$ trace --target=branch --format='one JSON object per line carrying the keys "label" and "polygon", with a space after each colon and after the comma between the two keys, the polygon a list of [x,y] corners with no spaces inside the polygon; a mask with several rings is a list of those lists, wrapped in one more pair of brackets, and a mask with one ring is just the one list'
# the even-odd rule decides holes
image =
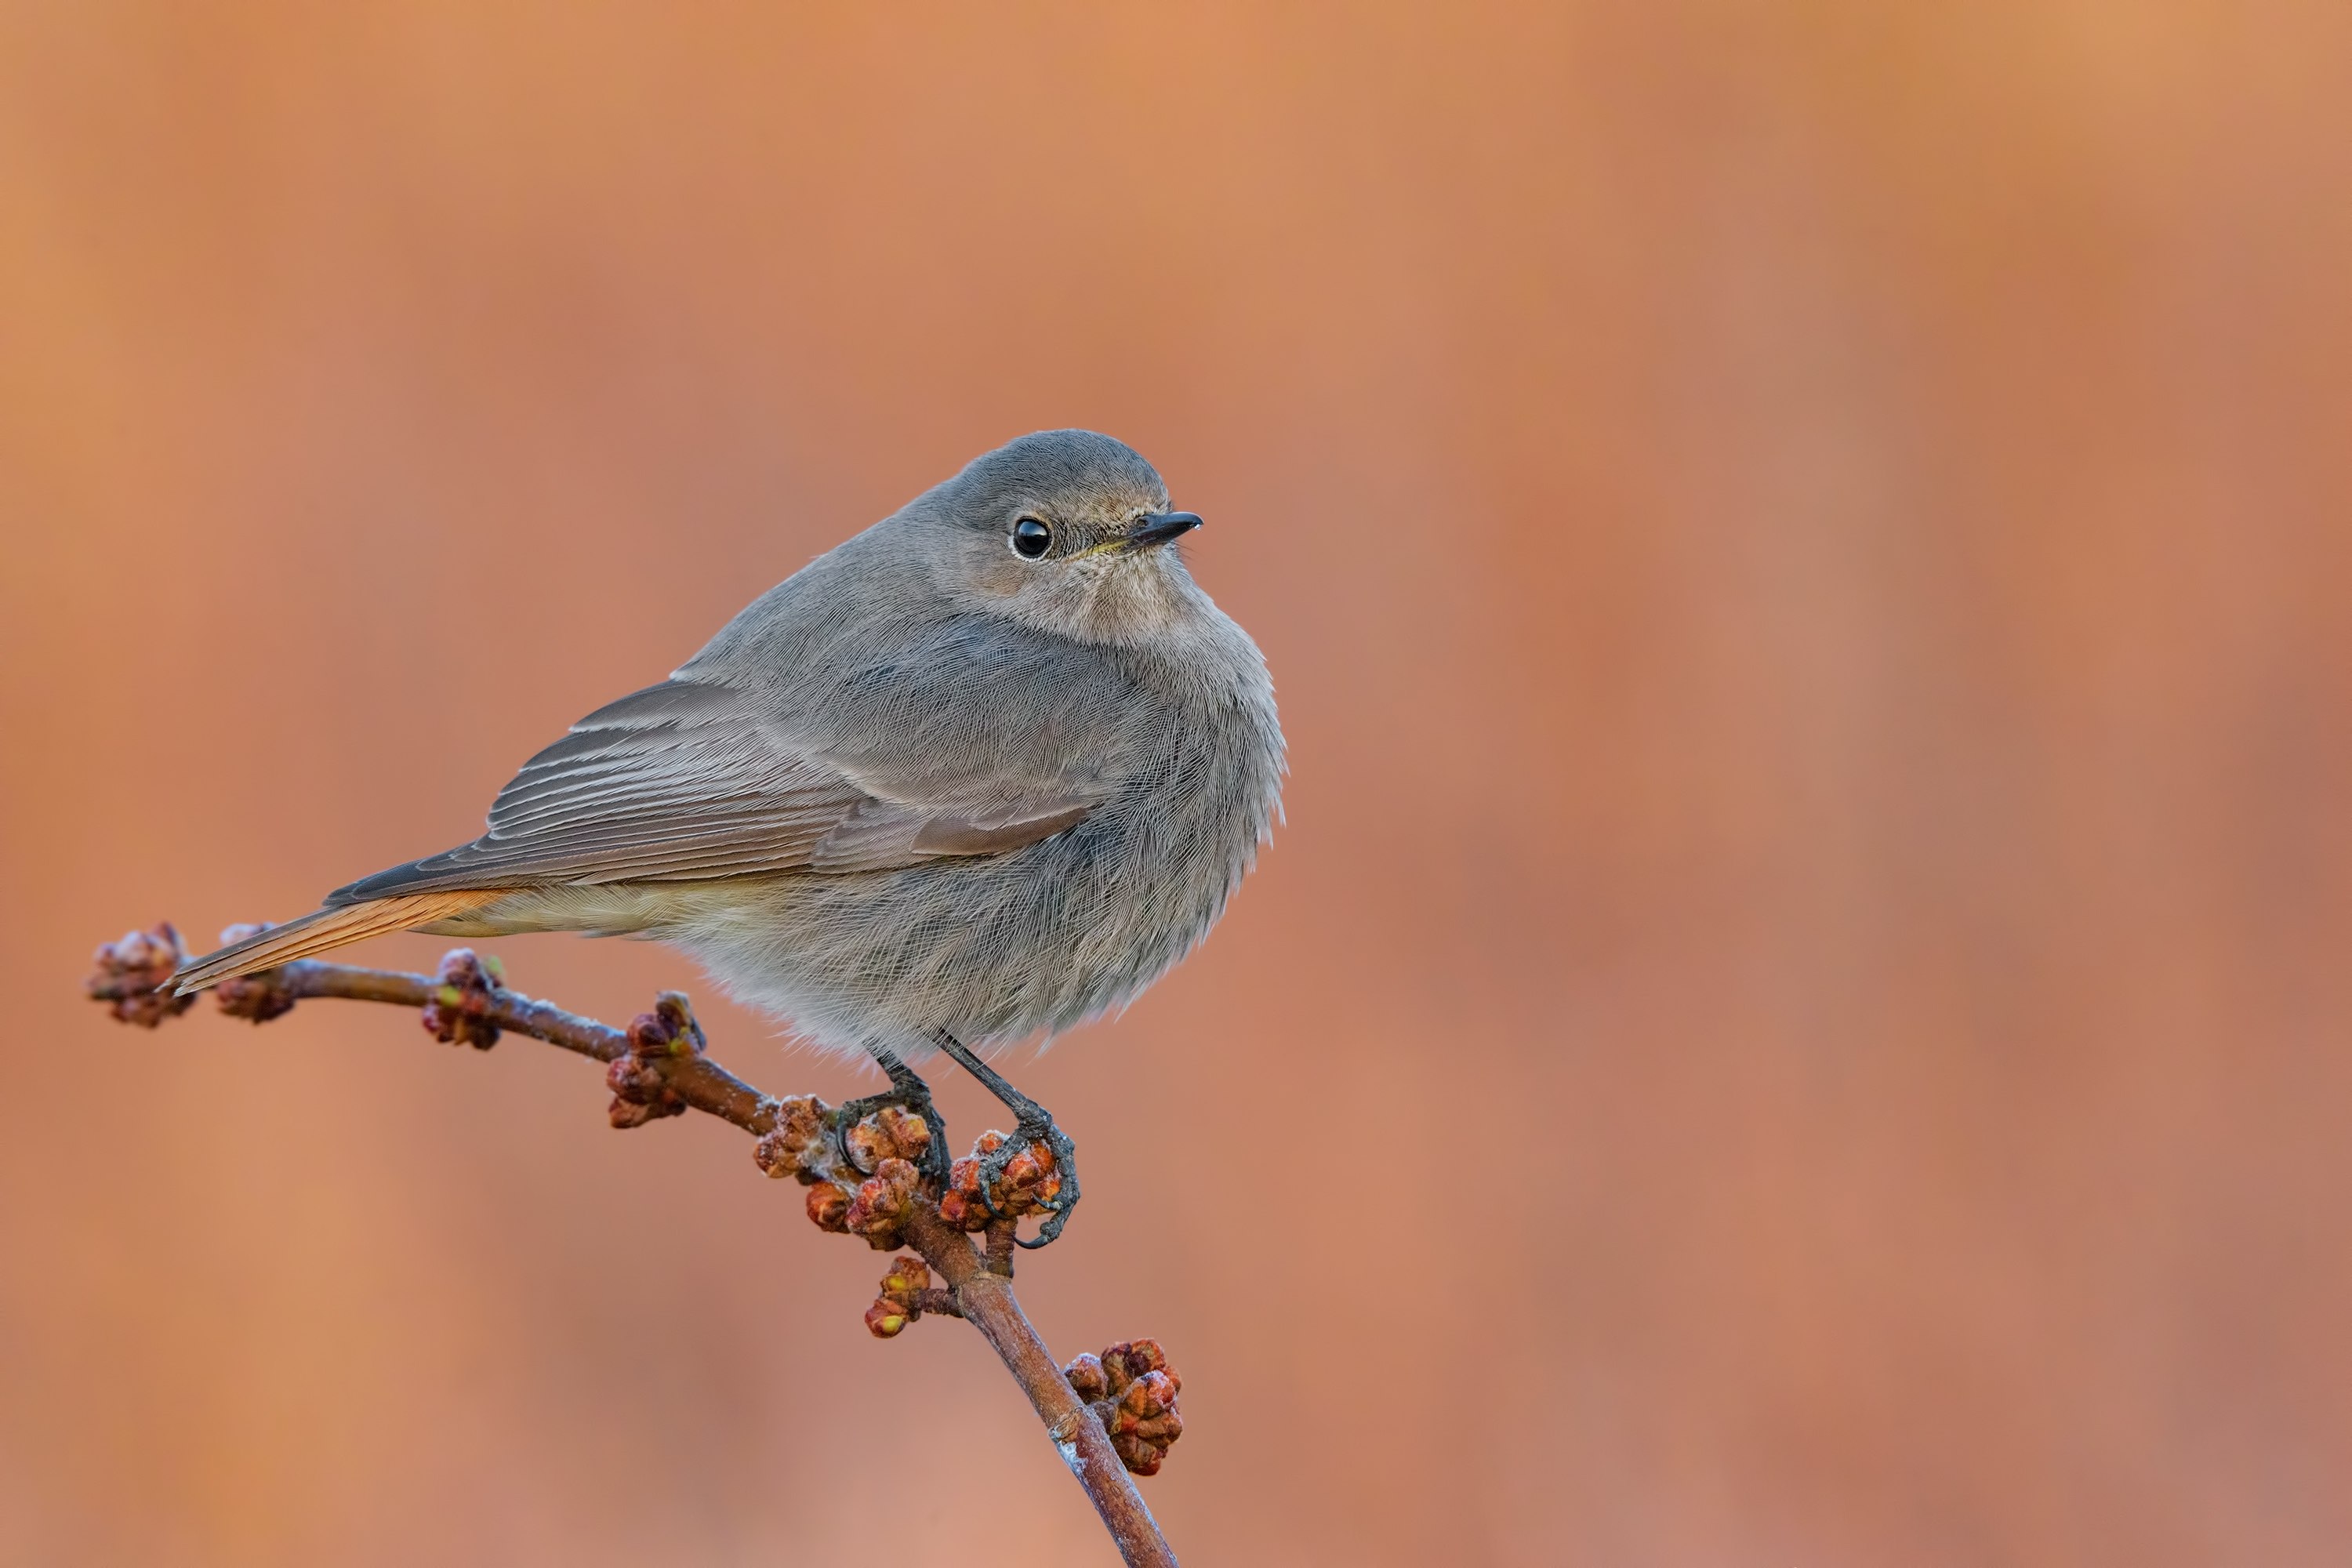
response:
{"label": "branch", "polygon": [[[1059,1193],[1050,1150],[1026,1149],[983,1189],[979,1158],[1002,1143],[1003,1133],[987,1132],[940,1184],[919,1173],[933,1131],[922,1118],[890,1107],[843,1127],[838,1110],[812,1096],[772,1097],[709,1058],[705,1037],[682,994],[665,993],[625,1031],[504,988],[501,966],[461,948],[446,954],[435,977],[301,960],[215,987],[220,1011],[259,1023],[281,1016],[301,1000],[333,998],[421,1008],[423,1026],[439,1040],[488,1049],[507,1032],[529,1037],[607,1064],[611,1125],[625,1130],[693,1109],[755,1135],[755,1161],[771,1178],[794,1177],[808,1189],[808,1215],[821,1229],[863,1236],[877,1250],[910,1246],[919,1256],[897,1258],[865,1321],[877,1337],[891,1338],[927,1312],[970,1321],[1012,1373],[1129,1565],[1176,1563],[1129,1476],[1154,1474],[1181,1431],[1177,1375],[1153,1341],[1126,1342],[1057,1368],[1012,1289],[1013,1228]],[[194,1004],[158,989],[186,955],[168,921],[99,948],[87,992],[121,1021],[152,1028]],[[223,933],[232,942],[253,927]]]}

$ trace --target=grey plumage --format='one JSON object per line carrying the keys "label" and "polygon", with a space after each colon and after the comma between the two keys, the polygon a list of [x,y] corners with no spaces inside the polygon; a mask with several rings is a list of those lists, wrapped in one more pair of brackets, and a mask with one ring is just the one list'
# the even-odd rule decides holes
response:
{"label": "grey plumage", "polygon": [[[818,559],[752,604],[667,681],[599,709],[526,764],[493,805],[483,837],[337,889],[319,915],[191,963],[181,979],[190,988],[418,915],[418,929],[467,938],[552,929],[650,936],[690,952],[729,989],[824,1047],[922,1055],[937,1029],[974,1044],[1061,1029],[1133,996],[1192,948],[1219,916],[1276,816],[1284,760],[1270,681],[1255,645],[1195,586],[1169,540],[1186,527],[1153,468],[1121,442],[1066,430],[1015,440]],[[1050,549],[1034,561],[1013,546],[1024,518],[1050,530]]]}

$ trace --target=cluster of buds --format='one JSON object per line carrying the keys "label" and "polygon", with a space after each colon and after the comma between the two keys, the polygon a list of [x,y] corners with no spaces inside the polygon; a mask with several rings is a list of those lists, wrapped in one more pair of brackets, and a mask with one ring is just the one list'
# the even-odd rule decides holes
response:
{"label": "cluster of buds", "polygon": [[993,1182],[983,1181],[984,1161],[1006,1142],[1006,1134],[990,1130],[977,1140],[971,1154],[952,1163],[947,1190],[940,1200],[940,1215],[949,1225],[969,1231],[983,1230],[995,1220],[1009,1220],[1048,1210],[1062,1192],[1063,1180],[1051,1150],[1036,1142],[1026,1145],[1010,1159]]}
{"label": "cluster of buds", "polygon": [[484,960],[465,947],[446,952],[437,968],[436,988],[422,1013],[422,1026],[442,1043],[463,1043],[488,1051],[500,1037],[499,1026],[492,1020],[504,972],[497,958]]}
{"label": "cluster of buds", "polygon": [[823,1230],[863,1236],[878,1251],[898,1247],[921,1184],[919,1168],[935,1135],[925,1118],[895,1106],[887,1106],[839,1130],[839,1111],[813,1096],[794,1096],[778,1101],[773,1128],[754,1146],[755,1161],[771,1178],[795,1177],[809,1188],[806,1207],[811,1221]]}
{"label": "cluster of buds", "polygon": [[92,999],[107,1003],[111,1016],[120,1021],[152,1029],[165,1018],[179,1016],[194,1005],[194,996],[175,996],[162,988],[187,956],[179,934],[170,922],[163,921],[148,931],[131,931],[117,941],[99,946],[93,956],[93,972],[86,981],[86,992]]}
{"label": "cluster of buds", "polygon": [[754,1159],[762,1172],[774,1180],[795,1176],[804,1186],[833,1180],[843,1173],[834,1135],[835,1113],[824,1100],[813,1095],[788,1096],[774,1101],[773,1125],[754,1145]]}
{"label": "cluster of buds", "polygon": [[[808,1215],[823,1230],[863,1236],[877,1251],[897,1249],[926,1194],[925,1167],[940,1132],[922,1115],[887,1105],[845,1126],[843,1112],[811,1095],[772,1101],[773,1121],[754,1151],[760,1168],[772,1178],[794,1177],[806,1186]],[[1137,1339],[1073,1360],[1062,1371],[1072,1390],[1103,1426],[1126,1469],[1140,1477],[1156,1474],[1183,1427],[1178,1406],[1181,1381],[1156,1342]],[[991,1178],[985,1169],[1006,1150],[1007,1135],[992,1130],[953,1163],[936,1200],[939,1216],[958,1230],[988,1233],[987,1268],[1009,1276],[1014,1220],[1055,1210],[1066,1184],[1051,1147],[1025,1141]],[[707,1040],[684,995],[667,992],[627,1029],[627,1051],[608,1066],[612,1125],[622,1129],[684,1112],[688,1104],[669,1084],[676,1063],[704,1053]],[[85,990],[121,1021],[150,1028],[193,1007],[194,997],[172,995],[167,984],[187,957],[178,931],[167,921],[99,947]],[[438,1040],[488,1049],[499,1039],[504,973],[498,962],[460,948],[445,954],[421,1021]],[[953,1291],[939,1287],[923,1258],[895,1258],[864,1321],[876,1338],[893,1338],[926,1312],[964,1315]],[[223,1013],[260,1022],[284,1015],[298,1000],[282,967],[226,980],[216,987]],[[269,928],[245,924],[223,931],[224,944],[235,944]]]}
{"label": "cluster of buds", "polygon": [[629,1053],[613,1061],[607,1068],[607,1083],[614,1097],[609,1110],[610,1124],[617,1129],[634,1128],[661,1118],[682,1114],[688,1105],[669,1085],[662,1065],[673,1059],[703,1054],[708,1042],[684,994],[667,991],[657,997],[655,1012],[638,1016],[628,1027]]}
{"label": "cluster of buds", "polygon": [[1170,1447],[1183,1433],[1178,1405],[1181,1380],[1156,1341],[1143,1339],[1114,1344],[1098,1355],[1080,1355],[1064,1368],[1066,1379],[1102,1422],[1123,1465],[1135,1475],[1149,1476],[1157,1473]]}
{"label": "cluster of buds", "polygon": [[809,1215],[821,1227],[861,1236],[877,1251],[898,1247],[921,1185],[919,1163],[929,1146],[933,1132],[925,1119],[895,1107],[886,1107],[845,1129],[842,1137],[852,1162],[851,1177],[870,1168],[872,1173],[856,1182],[854,1191],[845,1192],[839,1184],[821,1183],[810,1189]]}
{"label": "cluster of buds", "polygon": [[891,1270],[881,1281],[878,1297],[864,1316],[868,1330],[877,1338],[891,1338],[927,1311],[962,1316],[951,1291],[933,1286],[931,1270],[921,1258],[908,1256],[895,1259]]}
{"label": "cluster of buds", "polygon": [[841,1140],[855,1171],[877,1170],[887,1160],[898,1159],[920,1166],[930,1148],[933,1133],[926,1118],[897,1106],[885,1106],[845,1129]]}
{"label": "cluster of buds", "polygon": [[[278,1017],[293,1009],[296,999],[281,968],[274,968],[223,980],[214,989],[220,1011],[226,1016],[248,1019],[258,1024]],[[233,945],[268,930],[269,922],[233,924],[220,931],[222,946]]]}

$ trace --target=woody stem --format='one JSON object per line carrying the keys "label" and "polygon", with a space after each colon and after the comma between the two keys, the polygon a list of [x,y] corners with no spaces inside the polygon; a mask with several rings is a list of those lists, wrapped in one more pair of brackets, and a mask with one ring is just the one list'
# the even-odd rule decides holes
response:
{"label": "woody stem", "polygon": [[[944,1278],[962,1315],[974,1324],[1024,1390],[1069,1468],[1089,1498],[1128,1564],[1172,1567],[1176,1561],[1099,1421],[1077,1397],[1021,1308],[1007,1274],[992,1271],[967,1236],[945,1224],[929,1197],[918,1196],[906,1235],[929,1265]],[[698,1050],[657,1058],[650,1064],[682,1103],[761,1137],[775,1129],[779,1101],[741,1079]],[[529,1037],[607,1064],[631,1054],[630,1037],[625,1031],[500,987],[482,1000],[480,1017],[504,1031]],[[299,959],[277,972],[286,995],[299,999],[341,999],[422,1008],[443,988],[438,981],[424,975]]]}

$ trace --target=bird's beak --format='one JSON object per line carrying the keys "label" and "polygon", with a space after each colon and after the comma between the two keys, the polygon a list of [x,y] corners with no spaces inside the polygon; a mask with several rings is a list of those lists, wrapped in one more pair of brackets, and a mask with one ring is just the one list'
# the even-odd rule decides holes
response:
{"label": "bird's beak", "polygon": [[1147,550],[1162,545],[1202,525],[1203,520],[1197,514],[1186,510],[1142,514],[1136,526],[1121,540],[1121,550],[1129,552]]}

